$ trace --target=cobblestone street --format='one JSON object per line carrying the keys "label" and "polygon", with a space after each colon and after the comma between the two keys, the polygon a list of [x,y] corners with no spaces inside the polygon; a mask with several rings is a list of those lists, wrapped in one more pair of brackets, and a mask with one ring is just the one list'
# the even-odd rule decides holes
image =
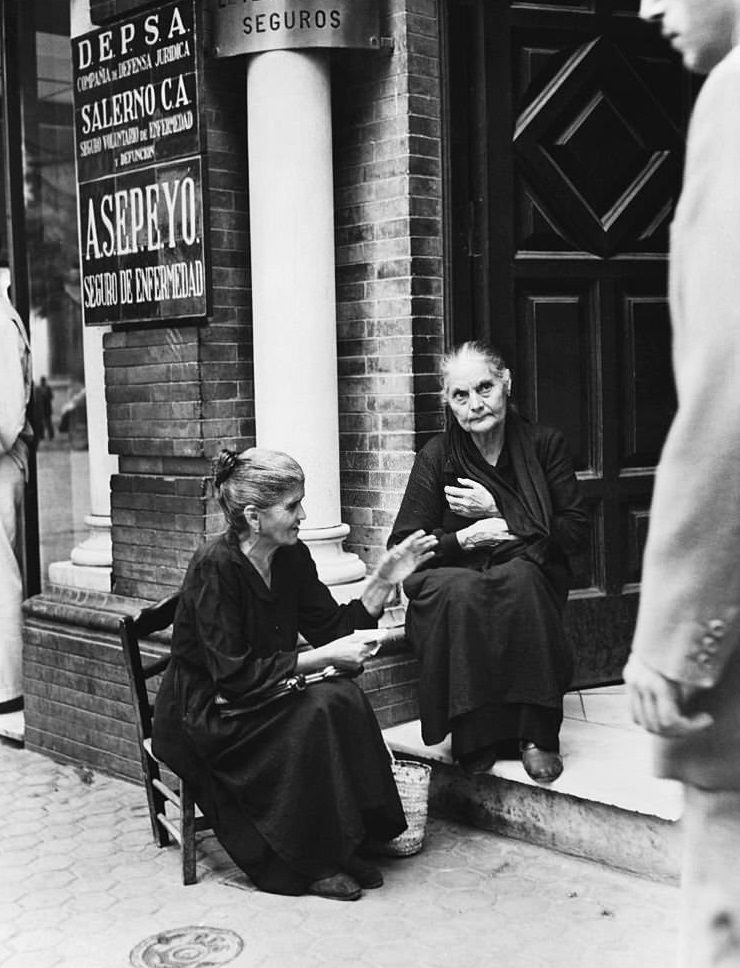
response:
{"label": "cobblestone street", "polygon": [[[152,842],[143,790],[133,785],[51,760],[4,739],[0,744],[0,804],[4,820],[0,856],[0,964],[5,968],[125,968],[130,965],[203,967],[230,963],[235,968],[336,968],[350,964],[368,968],[478,968],[671,968],[678,893],[676,887],[644,880],[526,844],[431,819],[424,851],[413,858],[384,860],[385,888],[369,892],[357,903],[343,903],[310,897],[286,898],[258,893],[233,867],[211,836],[200,844],[197,885],[182,887],[177,849],[157,849]],[[161,948],[171,930],[201,926],[168,961],[142,943],[159,935]],[[225,929],[232,948],[207,957],[210,937]]]}

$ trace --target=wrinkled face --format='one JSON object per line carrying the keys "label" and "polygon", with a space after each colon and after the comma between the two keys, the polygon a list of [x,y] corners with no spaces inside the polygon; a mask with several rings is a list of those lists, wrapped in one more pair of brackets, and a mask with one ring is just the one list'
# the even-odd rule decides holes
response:
{"label": "wrinkled face", "polygon": [[662,33],[682,56],[686,68],[699,73],[708,73],[732,49],[738,25],[738,11],[736,0],[641,0],[640,15],[643,19],[661,21]]}
{"label": "wrinkled face", "polygon": [[276,546],[294,545],[298,539],[300,524],[306,517],[302,504],[305,488],[301,485],[288,491],[279,502],[263,510],[258,510],[259,528],[259,535],[264,541]]}
{"label": "wrinkled face", "polygon": [[460,427],[471,434],[486,434],[502,423],[506,417],[508,390],[510,383],[510,375],[508,370],[503,372],[492,369],[484,359],[475,356],[461,357],[450,364],[445,392],[446,399]]}

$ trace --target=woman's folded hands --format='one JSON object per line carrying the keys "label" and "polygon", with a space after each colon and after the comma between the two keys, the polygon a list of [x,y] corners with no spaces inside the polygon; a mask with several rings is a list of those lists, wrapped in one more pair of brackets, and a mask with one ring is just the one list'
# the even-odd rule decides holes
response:
{"label": "woman's folded hands", "polygon": [[515,539],[516,535],[509,532],[507,523],[503,517],[494,517],[476,521],[467,527],[456,532],[457,540],[463,551],[494,547],[502,542]]}

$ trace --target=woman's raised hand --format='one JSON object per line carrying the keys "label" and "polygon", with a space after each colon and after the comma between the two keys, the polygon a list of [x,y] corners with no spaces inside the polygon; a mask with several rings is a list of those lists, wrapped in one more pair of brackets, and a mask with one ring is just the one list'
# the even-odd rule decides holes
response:
{"label": "woman's raised hand", "polygon": [[374,576],[384,582],[395,584],[401,582],[417,569],[422,564],[433,557],[438,540],[435,535],[428,535],[422,530],[418,530],[384,553],[375,570]]}
{"label": "woman's raised hand", "polygon": [[482,519],[500,516],[496,502],[492,494],[481,484],[470,479],[458,478],[459,487],[448,485],[444,487],[445,494],[450,510],[457,515],[470,518]]}

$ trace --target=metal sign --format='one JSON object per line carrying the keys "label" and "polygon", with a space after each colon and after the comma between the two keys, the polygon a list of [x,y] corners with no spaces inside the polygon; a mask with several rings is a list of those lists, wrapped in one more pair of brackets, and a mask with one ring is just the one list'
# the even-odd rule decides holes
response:
{"label": "metal sign", "polygon": [[115,178],[100,179],[79,185],[80,226],[83,273],[81,291],[86,324],[101,324],[147,320],[164,321],[207,312],[207,296],[202,205],[202,169],[200,156],[130,172]]}
{"label": "metal sign", "polygon": [[83,302],[85,324],[150,321],[207,315],[208,309],[203,222],[202,145],[198,70],[199,54],[194,0],[179,0],[73,39],[75,127]]}
{"label": "metal sign", "polygon": [[379,16],[377,0],[212,0],[214,24],[214,55],[223,57],[281,49],[322,48],[360,48],[375,49],[379,47]]}

